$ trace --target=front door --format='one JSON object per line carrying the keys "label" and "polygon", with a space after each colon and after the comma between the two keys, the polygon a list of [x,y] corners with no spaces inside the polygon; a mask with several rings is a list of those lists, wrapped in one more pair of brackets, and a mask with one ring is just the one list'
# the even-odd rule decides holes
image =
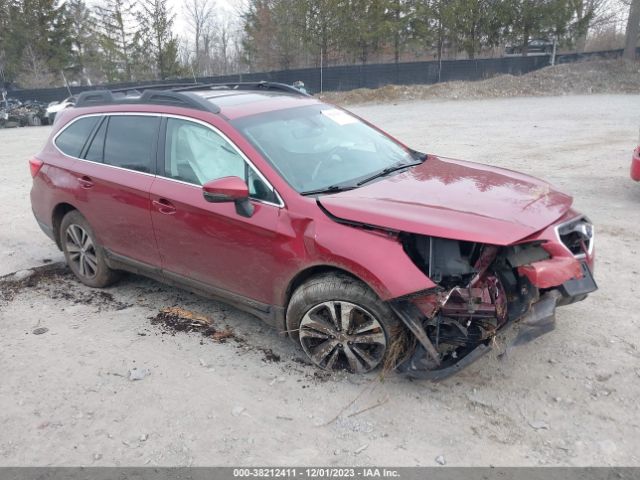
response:
{"label": "front door", "polygon": [[[167,118],[163,164],[159,169],[159,174],[151,188],[152,218],[163,269],[168,273],[193,280],[266,304],[272,304],[274,277],[279,269],[274,255],[278,247],[277,225],[280,212],[279,201],[273,190],[233,144],[208,125],[184,119]],[[248,181],[255,210],[250,218],[237,214],[234,203],[209,203],[204,199],[201,186],[208,181],[227,176],[238,176]]]}

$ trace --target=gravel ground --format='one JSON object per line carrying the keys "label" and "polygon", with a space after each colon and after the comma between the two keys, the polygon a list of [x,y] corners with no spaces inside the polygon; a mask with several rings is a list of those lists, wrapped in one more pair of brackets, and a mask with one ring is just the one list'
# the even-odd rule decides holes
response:
{"label": "gravel ground", "polygon": [[[431,152],[507,167],[540,176],[575,196],[575,205],[596,223],[597,279],[601,289],[584,302],[560,309],[557,330],[513,351],[507,359],[483,358],[460,374],[442,383],[414,382],[398,377],[327,375],[303,363],[300,352],[258,320],[232,308],[132,275],[102,292],[81,286],[64,268],[55,266],[60,254],[33,221],[27,194],[31,183],[26,160],[41,147],[49,131],[48,127],[0,130],[0,195],[4,208],[0,228],[0,275],[48,263],[54,266],[20,282],[0,284],[0,466],[19,465],[435,465],[440,455],[448,465],[611,465],[640,466],[640,423],[637,404],[640,393],[640,335],[638,314],[640,187],[628,178],[630,155],[638,140],[640,95],[596,95],[463,101],[427,101],[359,107],[352,109],[412,146]],[[218,330],[234,332],[217,342],[198,333],[173,332],[151,323],[162,308],[177,306],[208,317]],[[130,370],[144,378],[130,381]],[[49,329],[35,336],[35,328]]]}

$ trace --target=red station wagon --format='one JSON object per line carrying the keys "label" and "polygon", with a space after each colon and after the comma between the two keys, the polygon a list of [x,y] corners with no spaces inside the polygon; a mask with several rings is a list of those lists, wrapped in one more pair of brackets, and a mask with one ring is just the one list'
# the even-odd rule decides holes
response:
{"label": "red station wagon", "polygon": [[416,152],[350,112],[327,104],[284,84],[264,83],[199,85],[141,92],[91,91],[80,95],[74,108],[61,111],[45,148],[30,161],[33,184],[31,199],[36,221],[64,253],[72,272],[86,285],[103,288],[116,280],[120,271],[135,272],[233,305],[252,313],[285,333],[301,346],[311,362],[324,369],[364,373],[383,366],[417,378],[441,379],[456,372],[493,348],[493,339],[514,324],[510,344],[522,343],[554,328],[556,306],[581,300],[597,288],[592,276],[594,257],[593,227],[587,218],[571,208],[572,199],[539,179],[498,168]]}

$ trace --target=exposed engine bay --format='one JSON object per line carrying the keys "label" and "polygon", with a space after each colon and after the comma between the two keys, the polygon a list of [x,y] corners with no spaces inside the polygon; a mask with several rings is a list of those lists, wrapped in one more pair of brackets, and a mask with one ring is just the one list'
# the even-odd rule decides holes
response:
{"label": "exposed engine bay", "polygon": [[[530,323],[529,340],[553,329],[555,307],[562,294],[557,290],[537,288],[526,276],[519,273],[519,268],[550,260],[551,256],[540,241],[504,247],[411,234],[402,234],[400,239],[408,256],[438,287],[395,302],[393,308],[418,340],[416,350],[410,358],[400,365],[399,370],[423,378],[441,379],[462,368],[490,349],[489,344],[501,328],[510,322],[520,319]],[[574,225],[570,227],[571,245],[576,245],[576,240],[583,228]],[[423,318],[420,323],[415,318]]]}

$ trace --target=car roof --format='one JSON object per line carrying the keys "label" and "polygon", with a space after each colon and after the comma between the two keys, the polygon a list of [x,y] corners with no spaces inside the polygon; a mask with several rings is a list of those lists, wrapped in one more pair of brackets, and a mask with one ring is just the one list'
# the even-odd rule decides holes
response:
{"label": "car roof", "polygon": [[191,92],[219,107],[221,114],[231,120],[256,114],[322,103],[313,97],[277,92],[263,91],[217,90],[203,90]]}
{"label": "car roof", "polygon": [[173,87],[169,86],[134,87],[117,90],[96,90],[84,92],[79,95],[74,109],[78,114],[120,111],[142,111],[158,113],[176,113],[176,109],[180,109],[180,113],[186,109],[194,109],[220,115],[230,120],[262,113],[322,103],[309,95],[284,84],[257,82],[259,83],[195,85]]}

